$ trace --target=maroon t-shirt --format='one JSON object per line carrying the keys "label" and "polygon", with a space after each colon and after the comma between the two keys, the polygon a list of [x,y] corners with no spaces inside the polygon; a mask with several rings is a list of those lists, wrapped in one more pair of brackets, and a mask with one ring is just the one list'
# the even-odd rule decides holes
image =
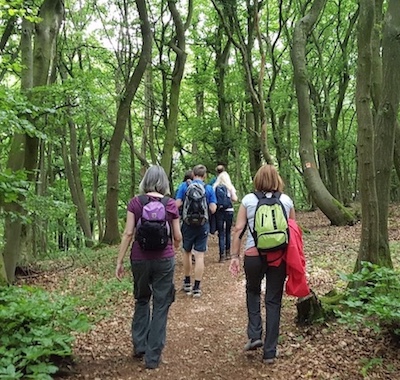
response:
{"label": "maroon t-shirt", "polygon": [[[137,241],[133,242],[131,250],[131,260],[144,260],[166,258],[173,257],[175,253],[172,243],[172,239],[170,239],[167,246],[164,250],[156,251],[143,251],[140,247]],[[127,208],[129,212],[133,213],[135,217],[135,224],[136,226],[142,214],[142,209],[143,207],[138,197],[136,196],[130,200]],[[179,219],[179,213],[174,199],[169,197],[166,207],[166,219],[172,227],[172,219]],[[158,199],[160,198],[149,196],[150,199]]]}

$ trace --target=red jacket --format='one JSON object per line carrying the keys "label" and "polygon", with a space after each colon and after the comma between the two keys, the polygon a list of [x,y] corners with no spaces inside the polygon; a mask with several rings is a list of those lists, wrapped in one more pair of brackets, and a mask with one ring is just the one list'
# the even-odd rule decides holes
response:
{"label": "red jacket", "polygon": [[294,219],[289,219],[290,239],[284,259],[286,262],[287,280],[285,288],[287,294],[296,297],[304,297],[310,294],[310,289],[307,283],[306,274],[306,263],[303,248],[302,232]]}

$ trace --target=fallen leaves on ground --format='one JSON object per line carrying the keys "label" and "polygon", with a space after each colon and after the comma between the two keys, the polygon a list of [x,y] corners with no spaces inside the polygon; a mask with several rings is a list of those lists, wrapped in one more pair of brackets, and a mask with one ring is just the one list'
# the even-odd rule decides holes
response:
{"label": "fallen leaves on ground", "polygon": [[[76,359],[75,374],[69,376],[70,380],[86,379],[155,380],[215,380],[264,379],[287,380],[307,379],[334,380],[379,379],[400,379],[400,366],[399,349],[391,345],[385,337],[378,336],[368,329],[351,331],[336,322],[326,323],[319,326],[297,327],[295,323],[296,312],[295,299],[285,296],[282,312],[279,348],[280,355],[274,365],[263,365],[261,350],[244,353],[242,349],[247,339],[246,328],[247,321],[243,272],[238,279],[232,278],[228,270],[229,262],[218,263],[218,236],[211,236],[205,262],[206,266],[202,284],[203,296],[196,300],[181,291],[177,291],[176,301],[171,307],[168,321],[166,346],[163,352],[162,363],[157,370],[145,370],[143,362],[132,358],[131,334],[130,330],[133,305],[132,295],[126,291],[121,293],[111,315],[99,321],[91,331],[77,336],[74,348]],[[340,285],[338,271],[351,271],[357,256],[361,225],[334,228],[320,211],[307,213],[297,213],[297,220],[305,228],[304,241],[310,287],[320,296]],[[399,231],[396,224],[399,219],[399,210],[391,210],[391,240],[400,240]],[[41,285],[50,289],[61,287],[61,281],[57,283],[57,275],[41,279]],[[175,279],[177,290],[181,287],[183,277],[181,257],[178,253]],[[87,275],[78,269],[68,273],[70,277],[77,276],[75,283],[79,284],[79,276]],[[393,262],[399,263],[397,255]]]}

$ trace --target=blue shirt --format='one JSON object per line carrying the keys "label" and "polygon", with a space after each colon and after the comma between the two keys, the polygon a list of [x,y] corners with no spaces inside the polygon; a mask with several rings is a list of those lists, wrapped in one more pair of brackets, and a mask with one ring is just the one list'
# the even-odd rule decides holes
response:
{"label": "blue shirt", "polygon": [[[207,204],[215,203],[216,204],[217,202],[215,192],[212,186],[204,184],[205,183],[201,180],[199,179],[195,179],[191,182],[197,182],[203,184],[205,187]],[[183,203],[188,186],[189,185],[185,182],[184,182],[180,184],[176,194],[176,200],[180,199]]]}

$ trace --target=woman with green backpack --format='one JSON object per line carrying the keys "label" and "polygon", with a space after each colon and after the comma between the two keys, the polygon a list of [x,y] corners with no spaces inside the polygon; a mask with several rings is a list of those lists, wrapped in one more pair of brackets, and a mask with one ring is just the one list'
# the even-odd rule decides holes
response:
{"label": "woman with green backpack", "polygon": [[[286,265],[283,255],[286,245],[280,242],[279,248],[262,249],[258,248],[258,240],[262,241],[260,234],[261,227],[257,224],[263,225],[262,220],[271,218],[266,211],[264,215],[259,216],[259,208],[261,214],[261,204],[266,203],[273,205],[274,209],[271,214],[275,216],[281,208],[285,218],[295,219],[295,212],[292,199],[283,192],[284,184],[274,165],[264,164],[257,172],[253,180],[255,192],[247,194],[242,200],[237,216],[232,241],[230,271],[235,277],[239,274],[241,265],[240,260],[240,253],[241,239],[247,227],[248,230],[245,246],[243,262],[246,279],[246,299],[248,315],[248,325],[247,329],[248,341],[244,347],[244,351],[254,350],[263,346],[263,363],[272,364],[277,356],[277,347],[279,332],[281,307],[286,271]],[[265,335],[264,342],[262,338],[263,330],[260,305],[261,293],[261,284],[264,277],[266,277],[265,303],[266,309]],[[286,244],[288,240],[288,229],[286,230],[270,232],[272,234],[286,234]],[[276,222],[264,225],[276,225]]]}

